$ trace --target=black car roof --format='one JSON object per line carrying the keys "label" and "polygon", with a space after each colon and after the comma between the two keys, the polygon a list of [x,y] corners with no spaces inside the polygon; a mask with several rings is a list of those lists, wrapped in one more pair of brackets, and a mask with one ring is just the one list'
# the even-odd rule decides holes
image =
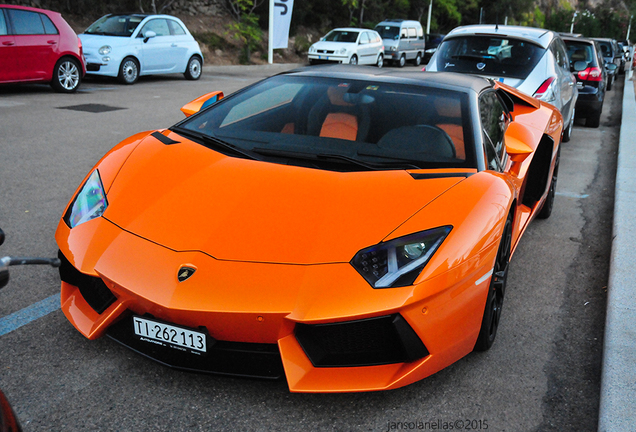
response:
{"label": "black car roof", "polygon": [[328,77],[363,80],[426,86],[465,92],[470,91],[478,93],[493,86],[491,80],[478,76],[448,72],[439,72],[407,71],[396,69],[342,65],[326,65],[324,66],[311,66],[292,70],[284,73],[301,76]]}

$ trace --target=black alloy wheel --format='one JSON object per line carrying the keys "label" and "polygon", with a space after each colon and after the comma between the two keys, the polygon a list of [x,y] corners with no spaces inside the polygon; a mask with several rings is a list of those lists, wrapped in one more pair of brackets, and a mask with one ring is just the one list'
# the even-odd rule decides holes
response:
{"label": "black alloy wheel", "polygon": [[512,225],[512,214],[510,214],[506,221],[497,253],[490,284],[480,331],[473,351],[486,351],[492,346],[496,337],[501,315],[507,280],[511,253]]}

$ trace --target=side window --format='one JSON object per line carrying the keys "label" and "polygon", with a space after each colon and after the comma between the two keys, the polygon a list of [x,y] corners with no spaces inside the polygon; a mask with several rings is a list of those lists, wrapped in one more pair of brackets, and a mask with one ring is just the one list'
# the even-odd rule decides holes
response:
{"label": "side window", "polygon": [[182,26],[177,22],[172,20],[168,20],[169,25],[172,33],[174,35],[185,35],[186,33]]}
{"label": "side window", "polygon": [[407,29],[405,28],[401,28],[400,37],[400,39],[404,39],[407,38]]}
{"label": "side window", "polygon": [[167,21],[164,19],[154,19],[145,24],[140,34],[141,35],[145,34],[147,31],[151,31],[155,32],[157,36],[170,36],[170,30]]}
{"label": "side window", "polygon": [[25,35],[46,34],[39,13],[15,9],[8,9],[7,12],[9,13],[14,30],[16,35]]}
{"label": "side window", "polygon": [[418,27],[417,29],[417,33],[418,39],[423,40],[424,38],[423,28],[422,27]]}
{"label": "side window", "polygon": [[408,34],[409,38],[414,39],[417,37],[416,29],[414,28],[408,28]]}
{"label": "side window", "polygon": [[505,156],[504,134],[507,123],[506,109],[497,96],[493,91],[482,94],[480,97],[479,104],[483,138],[488,167],[490,169],[500,171],[503,169],[503,163]]}
{"label": "side window", "polygon": [[561,54],[562,63],[561,66],[565,71],[569,72],[569,62],[567,53],[567,49],[564,42],[560,39],[558,39],[557,42],[557,46]]}
{"label": "side window", "polygon": [[370,43],[369,36],[369,35],[367,32],[363,32],[360,38],[360,44],[366,44]]}
{"label": "side window", "polygon": [[0,9],[0,35],[6,35],[8,34],[8,30],[4,16],[4,14],[3,9]]}
{"label": "side window", "polygon": [[58,30],[48,16],[44,15],[45,14],[40,14],[41,19],[45,29],[46,34],[58,34]]}

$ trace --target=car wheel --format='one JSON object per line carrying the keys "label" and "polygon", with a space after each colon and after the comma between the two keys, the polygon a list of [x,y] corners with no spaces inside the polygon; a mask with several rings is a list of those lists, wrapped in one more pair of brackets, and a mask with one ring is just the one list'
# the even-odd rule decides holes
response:
{"label": "car wheel", "polygon": [[585,126],[587,127],[594,128],[598,128],[600,125],[601,110],[598,110],[591,115],[587,117],[586,116],[586,121]]}
{"label": "car wheel", "polygon": [[509,215],[505,223],[504,229],[497,253],[487,297],[486,304],[479,334],[473,351],[486,351],[491,347],[495,339],[501,315],[506,286],[511,252],[512,226],[512,215]]}
{"label": "car wheel", "polygon": [[415,66],[420,66],[422,61],[422,58],[421,53],[418,52],[417,56],[416,57],[413,62]]}
{"label": "car wheel", "polygon": [[202,73],[202,64],[201,59],[197,56],[193,56],[189,59],[186,70],[184,73],[185,78],[189,80],[198,80]]}
{"label": "car wheel", "polygon": [[72,93],[76,91],[81,82],[81,66],[77,60],[70,58],[65,58],[58,61],[54,68],[52,82],[51,80],[51,85],[55,91],[65,93]]}
{"label": "car wheel", "polygon": [[120,82],[127,85],[131,85],[135,83],[138,79],[139,75],[139,63],[135,59],[131,57],[126,57],[122,62],[120,66],[119,71],[118,78]]}
{"label": "car wheel", "polygon": [[354,54],[350,59],[349,63],[352,65],[357,65],[358,63],[358,59],[356,55]]}
{"label": "car wheel", "polygon": [[568,125],[563,134],[562,141],[563,142],[569,142],[571,138],[571,134],[575,117],[575,110],[573,109],[570,121]]}
{"label": "car wheel", "polygon": [[378,68],[382,68],[384,63],[383,54],[380,54],[378,57],[376,64]]}
{"label": "car wheel", "polygon": [[404,67],[406,63],[406,59],[405,54],[402,54],[400,58],[399,59],[398,65],[400,68]]}
{"label": "car wheel", "polygon": [[543,204],[538,214],[537,213],[537,218],[542,219],[546,219],[550,217],[553,208],[556,191],[560,158],[560,150],[559,150],[552,177],[550,184],[550,188],[547,195],[546,199]]}

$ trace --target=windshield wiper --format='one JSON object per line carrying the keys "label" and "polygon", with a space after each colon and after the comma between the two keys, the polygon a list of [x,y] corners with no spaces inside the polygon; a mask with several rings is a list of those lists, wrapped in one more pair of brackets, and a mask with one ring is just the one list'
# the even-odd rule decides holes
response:
{"label": "windshield wiper", "polygon": [[287,150],[264,148],[257,147],[257,148],[252,149],[253,152],[264,155],[284,157],[311,160],[328,160],[344,162],[364,168],[370,171],[375,171],[379,169],[396,168],[404,169],[411,168],[420,168],[417,166],[412,164],[396,163],[380,163],[366,162],[347,156],[338,154],[316,153],[299,152]]}
{"label": "windshield wiper", "polygon": [[219,139],[218,138],[191,131],[181,128],[172,128],[171,131],[189,138],[202,141],[206,147],[214,149],[214,148],[223,150],[231,153],[235,155],[239,155],[252,160],[260,160],[259,158],[255,157],[253,153],[235,146]]}

